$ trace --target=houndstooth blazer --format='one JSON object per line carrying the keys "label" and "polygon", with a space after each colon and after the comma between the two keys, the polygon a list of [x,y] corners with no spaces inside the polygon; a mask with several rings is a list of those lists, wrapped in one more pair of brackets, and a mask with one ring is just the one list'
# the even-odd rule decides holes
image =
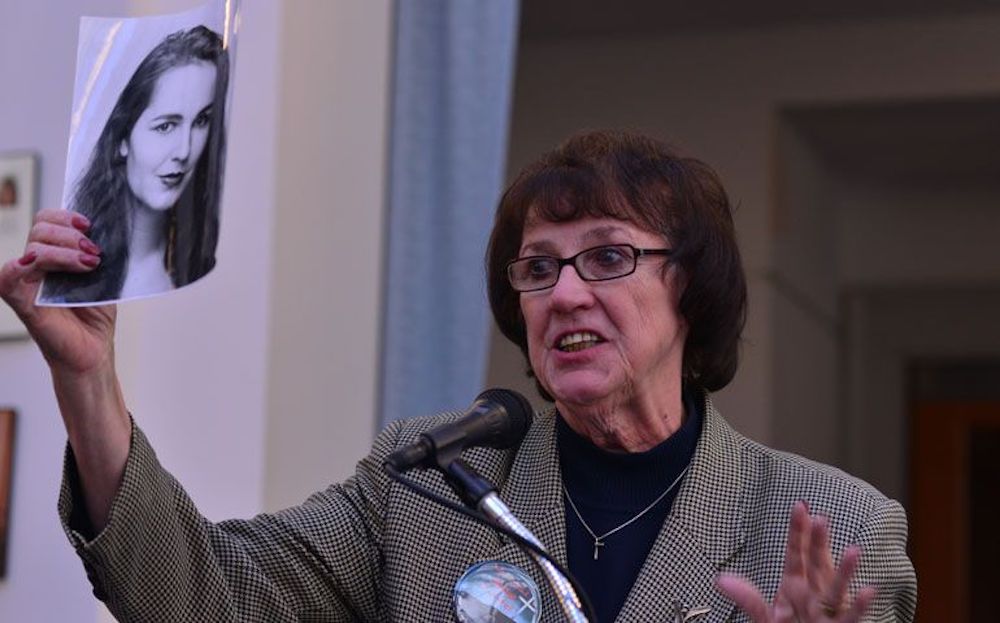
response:
{"label": "houndstooth blazer", "polygon": [[[457,416],[453,413],[394,423],[379,435],[369,456],[359,463],[354,477],[311,496],[304,504],[277,513],[213,524],[202,517],[179,484],[161,467],[142,432],[136,427],[122,485],[104,530],[90,541],[74,527],[81,502],[70,452],[59,503],[63,523],[86,568],[96,593],[121,621],[149,622],[240,621],[380,621],[433,622],[454,621],[451,589],[470,565],[489,559],[507,560],[532,574],[543,593],[542,621],[564,620],[537,569],[521,551],[486,528],[429,503],[388,480],[380,468],[385,456],[425,430]],[[695,623],[747,620],[714,586],[714,579],[723,569],[752,579],[766,596],[774,596],[780,578],[787,526],[793,501],[805,499],[813,512],[830,516],[835,557],[850,543],[861,544],[864,554],[853,588],[873,584],[878,590],[869,621],[910,621],[914,616],[917,580],[906,552],[906,519],[901,507],[866,484],[836,469],[761,446],[736,433],[706,400],[706,416],[691,469],[616,621],[673,622],[675,606],[712,608]],[[539,415],[518,450],[475,449],[465,454],[470,464],[493,483],[516,515],[560,559],[565,561],[565,516],[552,410]],[[436,473],[424,472],[414,478],[445,495],[452,495]]]}

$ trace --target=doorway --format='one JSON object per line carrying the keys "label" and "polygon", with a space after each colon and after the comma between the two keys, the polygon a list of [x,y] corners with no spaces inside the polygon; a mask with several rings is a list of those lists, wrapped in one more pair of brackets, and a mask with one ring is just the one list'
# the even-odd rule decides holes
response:
{"label": "doorway", "polygon": [[910,554],[918,573],[919,589],[917,621],[985,621],[994,618],[993,592],[1000,583],[1000,570],[994,562],[1000,558],[1000,538],[995,529],[1000,501],[1000,361],[944,363],[921,362],[912,365],[909,372],[910,417],[909,469],[910,479]]}

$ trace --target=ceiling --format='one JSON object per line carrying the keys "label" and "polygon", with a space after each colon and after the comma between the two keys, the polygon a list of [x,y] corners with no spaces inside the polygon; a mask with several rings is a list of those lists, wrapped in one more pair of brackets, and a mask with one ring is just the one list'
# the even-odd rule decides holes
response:
{"label": "ceiling", "polygon": [[521,34],[527,41],[579,37],[655,34],[674,34],[679,32],[712,31],[834,21],[955,15],[1000,9],[1000,0],[836,0],[816,1],[801,0],[521,0]]}

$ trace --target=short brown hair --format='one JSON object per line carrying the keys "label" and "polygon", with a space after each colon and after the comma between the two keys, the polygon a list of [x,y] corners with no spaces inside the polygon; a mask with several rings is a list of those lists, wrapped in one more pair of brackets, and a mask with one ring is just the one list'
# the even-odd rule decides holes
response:
{"label": "short brown hair", "polygon": [[[738,366],[740,339],[746,316],[746,282],[735,235],[729,199],[716,173],[706,163],[677,155],[661,141],[642,135],[622,132],[594,131],[577,134],[524,169],[505,192],[498,206],[486,256],[486,266],[491,309],[501,332],[528,356],[526,329],[517,293],[507,280],[506,265],[518,255],[526,222],[530,216],[557,223],[588,217],[608,217],[628,221],[646,230],[664,235],[673,250],[671,260],[680,270],[681,295],[678,310],[689,326],[683,361],[684,382],[714,392],[729,384]],[[538,386],[544,398],[551,399],[543,387]]]}

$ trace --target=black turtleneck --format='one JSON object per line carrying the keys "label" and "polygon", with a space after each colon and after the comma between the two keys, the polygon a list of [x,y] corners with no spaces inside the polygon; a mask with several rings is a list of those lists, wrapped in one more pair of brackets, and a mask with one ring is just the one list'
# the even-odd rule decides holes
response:
{"label": "black turtleneck", "polygon": [[[650,450],[638,453],[609,452],[599,448],[570,428],[561,417],[557,418],[557,436],[563,481],[575,505],[592,530],[599,536],[632,518],[660,496],[690,463],[701,431],[704,406],[700,392],[684,392],[683,399],[686,415],[680,428],[673,435]],[[599,623],[612,623],[620,611],[683,482],[681,481],[649,511],[636,521],[604,539],[605,546],[599,548],[598,559],[594,560],[594,539],[585,529],[569,503],[565,502],[568,566],[592,600]]]}

